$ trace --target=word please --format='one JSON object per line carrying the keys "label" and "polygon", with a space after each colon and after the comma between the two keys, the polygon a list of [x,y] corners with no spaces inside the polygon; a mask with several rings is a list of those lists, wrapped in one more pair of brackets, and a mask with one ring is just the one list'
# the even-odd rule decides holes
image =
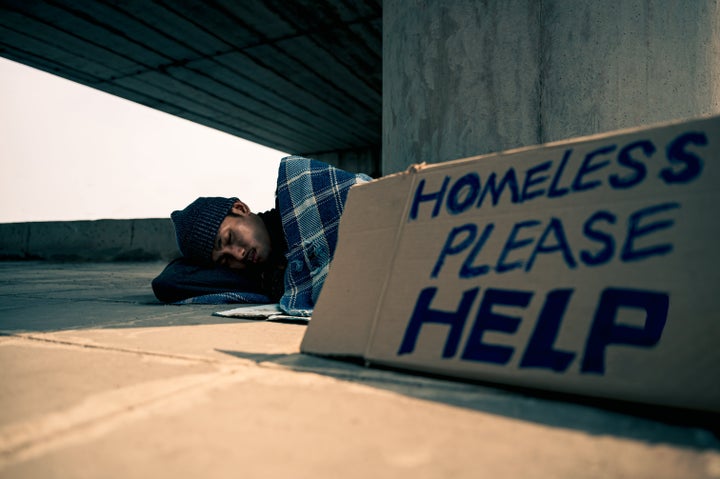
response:
{"label": "word please", "polygon": [[[605,368],[605,353],[607,348],[613,345],[623,345],[627,347],[650,348],[659,343],[667,319],[669,300],[668,293],[616,288],[606,288],[601,292],[597,307],[584,345],[577,345],[585,350],[580,366],[580,373],[604,374]],[[512,335],[516,333],[523,317],[493,312],[493,306],[517,308],[521,313],[529,304],[535,293],[527,291],[486,289],[483,296],[460,357],[461,360],[503,365],[509,362],[515,351],[514,346],[488,343],[482,340],[485,332],[498,332]],[[562,326],[563,317],[573,294],[574,289],[557,289],[548,292],[519,364],[519,368],[535,368],[546,369],[559,373],[566,371],[577,355],[574,351],[555,349],[554,343]],[[431,304],[437,292],[437,287],[424,288],[420,293],[397,354],[404,355],[413,353],[422,327],[430,323],[448,326],[448,333],[441,355],[443,359],[453,358],[457,353],[470,311],[480,289],[476,287],[463,292],[457,309],[453,311],[432,309]],[[620,323],[616,321],[619,311],[626,308],[639,309],[645,312],[645,324],[640,327]]]}
{"label": "word please", "polygon": [[582,225],[583,238],[589,241],[589,246],[573,250],[561,219],[554,217],[545,222],[537,220],[527,220],[513,223],[498,254],[492,250],[494,261],[483,261],[484,247],[496,229],[494,223],[486,223],[481,230],[475,223],[468,223],[453,228],[449,233],[431,273],[430,278],[437,278],[448,257],[461,255],[465,258],[456,276],[463,279],[472,278],[492,272],[503,273],[519,269],[529,272],[540,255],[558,255],[569,269],[576,268],[579,262],[587,266],[597,266],[605,264],[616,257],[623,262],[639,261],[653,256],[669,254],[673,249],[673,245],[653,235],[674,225],[674,220],[668,216],[669,212],[680,207],[679,203],[667,202],[636,210],[628,214],[625,224],[621,225],[620,241],[616,241],[615,237],[607,228],[619,222],[617,215],[607,210],[600,210],[589,216]]}

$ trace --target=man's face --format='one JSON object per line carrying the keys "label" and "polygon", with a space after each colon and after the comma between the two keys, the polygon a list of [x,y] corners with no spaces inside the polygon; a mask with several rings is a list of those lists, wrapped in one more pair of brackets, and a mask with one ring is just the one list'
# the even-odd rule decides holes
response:
{"label": "man's face", "polygon": [[271,240],[267,229],[261,218],[255,214],[251,213],[250,209],[241,201],[237,201],[232,208],[231,214],[227,215],[218,229],[212,254],[212,259],[214,263],[234,269],[244,269],[253,265],[258,265],[264,262],[269,258],[271,251]]}

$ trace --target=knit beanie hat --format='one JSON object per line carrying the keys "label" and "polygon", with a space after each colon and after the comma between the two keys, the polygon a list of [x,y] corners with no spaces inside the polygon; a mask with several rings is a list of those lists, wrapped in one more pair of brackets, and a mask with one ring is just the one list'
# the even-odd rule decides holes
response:
{"label": "knit beanie hat", "polygon": [[183,256],[208,263],[212,262],[212,253],[219,226],[230,211],[238,198],[208,197],[200,197],[182,210],[174,211],[171,216],[175,229],[178,246]]}

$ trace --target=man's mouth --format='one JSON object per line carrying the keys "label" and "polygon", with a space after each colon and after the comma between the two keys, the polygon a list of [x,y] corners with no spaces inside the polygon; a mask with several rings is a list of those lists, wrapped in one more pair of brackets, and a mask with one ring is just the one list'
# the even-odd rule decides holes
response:
{"label": "man's mouth", "polygon": [[256,249],[254,248],[247,253],[246,257],[246,261],[252,263],[256,263],[257,261],[257,256]]}

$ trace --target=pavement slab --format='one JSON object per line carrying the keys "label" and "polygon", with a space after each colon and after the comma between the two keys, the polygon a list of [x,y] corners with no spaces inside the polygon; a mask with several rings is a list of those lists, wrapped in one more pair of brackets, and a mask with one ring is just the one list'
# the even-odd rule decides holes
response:
{"label": "pavement slab", "polygon": [[298,349],[306,328],[305,324],[242,320],[212,316],[221,307],[204,305],[168,306],[155,302],[148,283],[164,266],[158,263],[57,264],[41,262],[8,262],[0,266],[0,478],[39,477],[251,477],[274,478],[396,477],[661,478],[720,478],[720,439],[701,422],[686,423],[675,418],[652,415],[487,386],[411,374],[301,354]]}

